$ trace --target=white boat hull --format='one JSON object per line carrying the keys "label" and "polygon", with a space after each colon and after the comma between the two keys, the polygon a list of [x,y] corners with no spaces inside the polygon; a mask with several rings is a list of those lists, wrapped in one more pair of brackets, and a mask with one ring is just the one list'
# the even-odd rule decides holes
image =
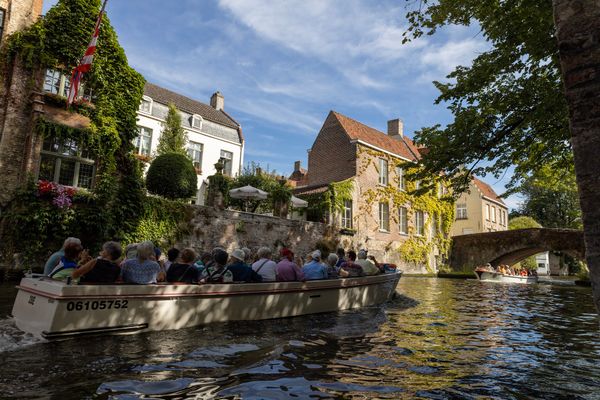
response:
{"label": "white boat hull", "polygon": [[538,276],[526,276],[510,275],[506,275],[499,273],[483,271],[475,271],[477,278],[482,281],[493,282],[508,283],[512,283],[533,284],[538,283]]}
{"label": "white boat hull", "polygon": [[44,277],[22,279],[12,312],[18,328],[33,335],[50,338],[97,332],[132,332],[176,329],[218,322],[242,320],[257,320],[288,317],[363,307],[383,303],[392,297],[402,273],[393,273],[366,277],[302,282],[283,282],[240,284],[175,285],[171,284],[147,285],[70,285]]}

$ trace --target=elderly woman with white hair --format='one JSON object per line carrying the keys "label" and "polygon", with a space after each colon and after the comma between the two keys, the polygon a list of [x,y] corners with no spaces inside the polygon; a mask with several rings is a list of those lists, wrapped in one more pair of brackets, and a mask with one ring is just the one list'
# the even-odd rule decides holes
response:
{"label": "elderly woman with white hair", "polygon": [[68,237],[64,242],[60,250],[56,251],[50,256],[45,264],[44,269],[44,275],[48,276],[54,269],[59,263],[61,259],[65,255],[64,250],[67,245],[72,244],[81,246],[81,240],[77,238],[73,237]]}
{"label": "elderly woman with white hair", "polygon": [[269,282],[277,280],[276,269],[276,263],[271,260],[272,254],[272,250],[268,247],[262,247],[258,249],[257,254],[258,260],[252,264],[252,268],[255,272],[261,276],[263,282]]}
{"label": "elderly woman with white hair", "polygon": [[336,265],[338,261],[338,256],[334,253],[330,253],[327,258],[325,266],[326,266],[328,277],[330,279],[334,279],[339,278],[339,274]]}
{"label": "elderly woman with white hair", "polygon": [[128,259],[122,264],[121,271],[121,275],[125,283],[142,284],[152,284],[164,279],[164,273],[155,258],[154,244],[150,241],[141,242],[137,247],[137,257],[133,259]]}

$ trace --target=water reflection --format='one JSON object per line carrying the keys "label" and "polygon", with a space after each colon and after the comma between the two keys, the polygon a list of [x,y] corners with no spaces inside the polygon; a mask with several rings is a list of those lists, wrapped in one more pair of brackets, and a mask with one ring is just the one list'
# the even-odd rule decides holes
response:
{"label": "water reflection", "polygon": [[0,382],[8,398],[49,398],[64,399],[89,397],[124,399],[151,398],[226,398],[284,399],[299,398],[516,398],[598,398],[600,391],[600,342],[597,319],[591,300],[589,288],[487,284],[483,282],[403,278],[399,286],[400,297],[384,307],[271,321],[218,324],[199,328],[125,336],[100,337],[24,345],[23,341],[7,347],[1,336],[12,337],[7,320],[0,321],[0,346],[6,350],[0,354],[3,367]]}

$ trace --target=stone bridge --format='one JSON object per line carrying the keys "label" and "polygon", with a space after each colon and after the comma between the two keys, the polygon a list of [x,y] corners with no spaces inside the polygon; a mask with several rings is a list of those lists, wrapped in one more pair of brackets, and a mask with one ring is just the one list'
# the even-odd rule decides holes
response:
{"label": "stone bridge", "polygon": [[583,231],[567,229],[535,228],[462,235],[453,237],[450,259],[451,270],[468,270],[482,264],[490,263],[494,266],[503,264],[512,265],[530,256],[547,251],[560,251],[584,261],[585,253]]}

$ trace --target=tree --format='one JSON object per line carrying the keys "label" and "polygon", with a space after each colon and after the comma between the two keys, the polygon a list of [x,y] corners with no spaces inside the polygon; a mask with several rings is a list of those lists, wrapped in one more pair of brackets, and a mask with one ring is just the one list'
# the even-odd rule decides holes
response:
{"label": "tree", "polygon": [[187,143],[187,136],[185,131],[182,126],[182,120],[179,112],[174,104],[169,104],[169,109],[163,125],[163,129],[157,148],[157,153],[160,155],[170,153],[175,153],[187,156],[188,154],[185,147]]}
{"label": "tree", "polygon": [[600,181],[598,177],[600,166],[600,48],[598,32],[600,32],[600,3],[596,0],[554,0],[554,14],[557,30],[558,45],[564,83],[564,88],[569,109],[571,137],[575,161],[575,170],[583,219],[586,256],[596,308],[600,313],[600,206]]}
{"label": "tree", "polygon": [[[536,221],[532,218],[527,216],[522,216],[509,220],[508,226],[509,230],[521,229],[534,228],[541,228],[542,226]],[[537,264],[535,256],[531,256],[519,262],[520,266],[521,267],[529,270],[533,270],[537,269]]]}
{"label": "tree", "polygon": [[197,177],[195,169],[192,162],[188,157],[181,154],[173,153],[167,153],[156,157],[150,165],[146,178],[146,185],[148,190],[152,193],[171,199],[187,199],[195,195],[197,190]]}
{"label": "tree", "polygon": [[[249,185],[269,193],[275,191],[280,186],[278,182],[279,177],[276,172],[261,168],[260,163],[251,162],[244,167],[241,174],[232,181],[230,188],[235,188]],[[273,211],[273,200],[271,197],[266,200],[249,200],[229,199],[229,205],[244,210],[247,205],[251,212],[260,212],[265,213]],[[291,198],[291,190],[290,195]]]}
{"label": "tree", "polygon": [[497,177],[514,165],[515,169],[509,188],[515,190],[526,176],[543,164],[552,165],[554,169],[565,170],[572,166],[571,147],[569,140],[567,105],[564,96],[559,95],[562,85],[559,64],[558,47],[555,39],[551,0],[529,0],[509,1],[487,0],[420,0],[421,7],[407,14],[410,25],[405,35],[405,41],[433,34],[441,27],[454,24],[477,26],[491,48],[480,54],[470,67],[458,66],[448,77],[448,83],[433,82],[440,92],[435,104],[446,103],[455,120],[445,127],[438,125],[421,129],[414,137],[419,144],[428,148],[429,153],[422,160],[424,168],[417,178],[444,172],[452,181],[456,194],[467,189],[472,174],[484,176],[489,172]]}
{"label": "tree", "polygon": [[566,171],[555,171],[547,167],[543,167],[525,180],[520,192],[525,197],[519,211],[521,215],[531,216],[545,227],[552,228],[563,228],[582,229],[581,214],[575,178],[573,169]]}

